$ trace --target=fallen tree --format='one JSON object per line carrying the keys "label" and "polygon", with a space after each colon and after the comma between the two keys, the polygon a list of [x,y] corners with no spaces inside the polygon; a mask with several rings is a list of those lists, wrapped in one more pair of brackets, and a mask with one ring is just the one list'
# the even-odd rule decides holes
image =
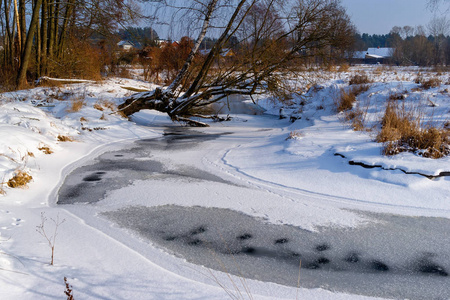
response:
{"label": "fallen tree", "polygon": [[[175,121],[182,121],[194,126],[207,126],[203,123],[189,118],[193,116],[199,116],[199,110],[205,106],[234,94],[247,95],[251,96],[258,93],[271,92],[279,96],[283,94],[285,77],[292,75],[299,67],[299,63],[309,57],[328,54],[337,49],[342,49],[351,43],[354,28],[338,0],[299,0],[286,6],[285,1],[271,0],[248,0],[232,1],[209,0],[204,2],[195,2],[198,6],[189,8],[201,11],[203,16],[201,29],[190,53],[178,75],[169,86],[148,92],[137,93],[126,98],[119,108],[120,112],[128,116],[142,109],[152,109],[166,113]],[[217,29],[218,25],[211,23],[218,13],[222,13],[229,12],[227,21],[221,24],[221,34],[212,48],[204,58],[198,58],[197,52],[208,30],[212,28]],[[230,58],[223,58],[224,50],[233,36],[240,42],[234,47],[235,54]]]}

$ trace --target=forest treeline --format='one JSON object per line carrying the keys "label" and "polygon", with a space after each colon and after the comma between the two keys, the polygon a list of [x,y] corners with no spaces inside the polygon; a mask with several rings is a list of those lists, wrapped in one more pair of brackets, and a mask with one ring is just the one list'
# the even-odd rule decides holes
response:
{"label": "forest treeline", "polygon": [[[156,68],[158,73],[166,71],[170,82],[182,66],[194,42],[191,37],[185,37],[176,43],[169,42],[165,43],[157,42],[159,38],[158,33],[150,27],[137,27],[123,24],[131,24],[141,17],[138,7],[133,1],[115,0],[31,0],[0,0],[0,85],[3,90],[23,87],[42,76],[99,79],[104,75],[124,71],[121,65],[133,63],[140,64],[147,70],[147,74]],[[358,34],[354,27],[338,37],[324,36],[325,39],[334,38],[334,43],[325,42],[323,47],[309,47],[308,43],[298,49],[298,56],[304,56],[305,60],[298,60],[299,63],[320,64],[341,63],[347,59],[356,51],[364,51],[371,47],[388,47],[396,49],[389,63],[397,65],[409,65],[428,66],[437,65],[448,66],[450,62],[450,24],[445,18],[432,20],[427,27],[394,27],[389,34],[381,35]],[[238,54],[239,47],[248,46],[248,42],[236,36],[230,36],[222,47],[232,49]],[[204,52],[213,48],[218,38],[206,37],[202,40],[199,50]],[[129,41],[133,47],[133,51],[120,51],[118,42],[122,40]],[[311,2],[323,3],[330,2],[325,0],[315,0]],[[315,40],[310,43],[322,44],[320,40]],[[294,45],[286,45],[292,49]]]}

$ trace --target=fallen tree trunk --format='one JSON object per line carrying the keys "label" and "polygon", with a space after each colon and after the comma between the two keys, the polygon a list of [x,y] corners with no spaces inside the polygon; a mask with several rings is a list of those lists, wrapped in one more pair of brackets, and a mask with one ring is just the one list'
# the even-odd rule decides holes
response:
{"label": "fallen tree trunk", "polygon": [[[137,93],[124,99],[124,102],[118,108],[123,115],[128,116],[143,109],[151,109],[166,113],[175,121],[184,122],[192,126],[206,126],[206,124],[189,119],[201,115],[201,108],[234,94],[249,95],[266,92],[281,98],[285,96],[283,83],[295,74],[299,60],[314,56],[319,50],[345,45],[353,34],[353,28],[345,11],[336,1],[322,0],[298,0],[298,6],[294,7],[287,15],[281,16],[282,4],[275,0],[262,1],[254,0],[237,0],[226,24],[222,24],[223,31],[206,57],[198,65],[194,65],[194,57],[206,33],[206,28],[215,27],[210,24],[212,14],[217,12],[218,0],[209,0],[204,3],[203,13],[204,17],[202,29],[190,54],[175,80],[166,89],[158,88],[153,91]],[[227,62],[221,55],[231,37],[241,36],[240,44],[236,49],[236,57]],[[232,7],[223,2],[222,7]],[[186,85],[181,82],[191,82]]]}

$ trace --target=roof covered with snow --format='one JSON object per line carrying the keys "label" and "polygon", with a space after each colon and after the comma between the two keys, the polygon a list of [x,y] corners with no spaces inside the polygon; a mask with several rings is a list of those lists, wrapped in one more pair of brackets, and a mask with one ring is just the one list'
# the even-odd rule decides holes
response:
{"label": "roof covered with snow", "polygon": [[366,55],[368,55],[371,57],[377,58],[381,58],[392,57],[393,51],[394,53],[394,48],[383,48],[377,47],[379,48],[368,48]]}

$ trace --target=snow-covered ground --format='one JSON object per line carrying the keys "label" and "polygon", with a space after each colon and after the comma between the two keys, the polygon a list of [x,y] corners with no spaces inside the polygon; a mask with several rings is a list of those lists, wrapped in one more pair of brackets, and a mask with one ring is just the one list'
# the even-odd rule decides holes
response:
{"label": "snow-covered ground", "polygon": [[[356,132],[344,121],[344,113],[336,113],[334,103],[340,88],[347,88],[350,72],[299,79],[304,85],[315,86],[284,106],[284,114],[299,114],[302,118],[293,123],[286,119],[263,116],[235,115],[231,122],[215,123],[200,131],[211,134],[234,133],[216,142],[209,142],[204,149],[187,149],[183,155],[162,157],[162,162],[174,161],[179,165],[192,165],[238,185],[253,186],[256,190],[226,189],[220,183],[176,181],[169,178],[150,188],[142,179],[113,191],[96,205],[56,205],[58,190],[70,172],[109,151],[132,147],[135,140],[160,137],[168,126],[174,126],[165,115],[147,111],[136,114],[131,122],[113,113],[110,108],[132,92],[122,87],[153,89],[152,85],[141,81],[125,79],[109,79],[102,83],[81,83],[58,87],[27,90],[0,94],[0,169],[5,195],[0,197],[0,299],[58,299],[64,297],[64,276],[72,286],[75,299],[229,299],[226,290],[220,284],[228,286],[232,293],[237,293],[230,278],[238,285],[243,298],[264,299],[369,299],[369,297],[335,292],[322,288],[315,289],[295,288],[254,280],[241,281],[238,277],[200,267],[169,254],[149,241],[124,229],[101,216],[102,212],[111,211],[132,205],[157,206],[169,204],[233,209],[275,224],[290,224],[312,231],[319,231],[323,226],[341,229],[363,227],[374,220],[355,211],[379,212],[402,215],[450,218],[450,177],[441,177],[431,180],[421,175],[403,173],[408,172],[435,175],[450,171],[450,161],[448,157],[437,160],[428,159],[407,152],[393,157],[381,157],[381,145],[374,142],[375,130]],[[408,94],[404,103],[418,108],[436,124],[443,124],[450,119],[449,73],[423,75],[440,77],[443,83],[440,87],[419,91],[414,80],[418,70],[366,68],[373,81],[369,90],[358,96],[358,105],[365,110],[367,127],[374,128],[381,117],[388,97],[393,94]],[[54,235],[54,219],[65,220],[57,229],[54,266],[49,266],[51,250],[46,239],[35,230],[41,223],[42,212],[47,218],[44,227],[49,235]],[[6,183],[20,169],[34,177],[26,188],[9,188]],[[280,106],[263,96],[258,103],[270,114],[278,115]],[[368,169],[357,165],[349,165],[349,160],[377,167]],[[62,141],[68,136],[72,141]]]}

